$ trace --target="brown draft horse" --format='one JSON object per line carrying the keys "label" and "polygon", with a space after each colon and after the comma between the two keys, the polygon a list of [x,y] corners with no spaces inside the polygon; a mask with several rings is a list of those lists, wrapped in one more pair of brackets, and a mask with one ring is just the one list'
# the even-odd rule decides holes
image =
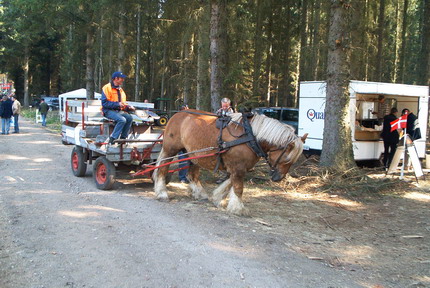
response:
{"label": "brown draft horse", "polygon": [[[218,139],[220,132],[215,123],[217,118],[213,116],[194,114],[199,113],[209,114],[207,112],[195,110],[186,110],[192,113],[182,112],[177,113],[169,120],[164,133],[163,146],[157,162],[157,166],[167,162],[164,158],[175,156],[181,151],[191,152],[210,147],[215,147],[213,151],[197,152],[189,156],[195,156],[213,153],[218,146]],[[300,138],[294,132],[294,128],[279,121],[262,115],[255,115],[249,120],[256,139],[263,151],[267,153],[269,162],[273,169],[272,180],[279,181],[283,179],[292,164],[296,162],[303,150],[303,143],[307,135]],[[212,201],[218,208],[220,206],[229,193],[229,201],[227,207],[227,211],[234,214],[243,215],[248,213],[243,204],[242,199],[244,177],[246,172],[255,166],[260,158],[246,143],[229,148],[226,152],[221,154],[222,159],[219,169],[230,173],[230,178],[225,181],[213,192]],[[189,183],[189,189],[195,199],[209,199],[199,180],[200,167],[211,170],[215,168],[217,161],[217,156],[212,156],[193,160],[188,172]],[[223,130],[222,139],[226,142],[235,140],[245,132],[243,126],[237,123],[242,121],[242,114],[234,113],[230,115],[233,121]],[[169,166],[165,166],[156,170],[154,174],[154,187],[157,199],[162,200],[168,199],[165,177],[168,172]]]}

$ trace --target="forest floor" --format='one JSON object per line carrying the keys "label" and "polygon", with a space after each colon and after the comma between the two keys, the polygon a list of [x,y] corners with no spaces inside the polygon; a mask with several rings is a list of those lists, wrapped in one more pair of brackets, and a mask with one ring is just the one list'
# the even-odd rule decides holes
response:
{"label": "forest floor", "polygon": [[[286,246],[311,260],[320,262],[333,269],[343,271],[366,272],[369,278],[361,282],[368,287],[430,287],[430,175],[425,179],[416,179],[412,171],[406,172],[404,180],[399,180],[399,173],[387,177],[383,168],[358,168],[355,172],[342,175],[329,175],[318,167],[318,155],[306,159],[303,155],[290,171],[290,175],[280,183],[275,183],[268,180],[267,167],[261,165],[248,175],[243,200],[251,212],[250,220],[260,224],[259,230],[269,232],[274,238],[281,239],[287,236]],[[213,183],[212,174],[205,171],[204,176],[209,183]],[[208,209],[214,209],[209,203]]]}
{"label": "forest floor", "polygon": [[[417,183],[409,172],[405,181],[398,181],[398,175],[387,177],[381,169],[361,169],[355,174],[347,171],[342,175],[329,175],[318,169],[318,159],[301,157],[285,180],[279,183],[268,182],[266,166],[260,165],[247,176],[243,198],[245,206],[251,211],[249,218],[231,215],[207,202],[194,201],[187,192],[187,185],[179,183],[176,175],[168,186],[170,201],[166,203],[155,201],[152,183],[148,180],[130,180],[127,175],[121,175],[111,192],[95,190],[90,165],[85,178],[73,177],[69,167],[71,147],[62,145],[59,135],[23,120],[22,133],[1,136],[0,165],[0,279],[0,287],[266,287],[430,287],[430,181],[421,180]],[[214,174],[203,170],[203,184],[210,192],[216,187]]]}

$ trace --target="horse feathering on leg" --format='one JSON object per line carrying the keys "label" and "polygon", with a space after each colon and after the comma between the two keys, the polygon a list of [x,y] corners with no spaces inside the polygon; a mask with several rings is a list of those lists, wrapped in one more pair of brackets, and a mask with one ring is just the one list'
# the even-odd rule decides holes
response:
{"label": "horse feathering on leg", "polygon": [[[179,151],[185,150],[189,152],[196,151],[206,148],[214,147],[214,151],[196,152],[191,155],[196,156],[212,153],[218,148],[219,129],[215,125],[216,117],[208,115],[206,111],[188,110],[191,114],[185,111],[177,113],[169,120],[164,133],[163,146],[158,159],[157,166],[169,162],[163,158],[176,156]],[[267,159],[272,167],[271,176],[272,181],[279,181],[283,179],[293,163],[297,161],[303,150],[303,145],[306,135],[301,138],[294,134],[294,129],[290,126],[263,115],[254,115],[250,121],[253,133],[262,150],[268,155]],[[247,213],[242,201],[243,185],[245,175],[247,171],[253,168],[260,158],[249,146],[244,143],[230,148],[226,152],[221,154],[222,159],[219,169],[229,172],[231,177],[221,184],[213,193],[212,200],[218,208],[229,194],[229,201],[227,207],[227,211],[234,214],[242,215]],[[207,199],[207,195],[202,186],[199,179],[200,168],[213,170],[217,163],[217,156],[204,157],[206,158],[193,159],[188,176],[190,183],[189,187],[194,199]],[[224,142],[234,141],[244,134],[244,129],[242,125],[236,124],[242,122],[242,114],[234,113],[232,117],[232,121],[223,131],[222,138]],[[169,166],[165,166],[157,169],[154,175],[154,187],[157,199],[167,200],[168,196],[165,181]],[[191,113],[203,113],[202,115]]]}

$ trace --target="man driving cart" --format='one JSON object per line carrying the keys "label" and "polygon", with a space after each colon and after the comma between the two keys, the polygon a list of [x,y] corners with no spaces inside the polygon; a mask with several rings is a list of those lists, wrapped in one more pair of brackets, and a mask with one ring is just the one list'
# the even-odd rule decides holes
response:
{"label": "man driving cart", "polygon": [[126,139],[129,133],[132,123],[133,118],[128,112],[135,111],[134,107],[126,103],[126,95],[124,91],[121,87],[124,81],[127,76],[121,72],[118,71],[113,73],[111,81],[102,88],[102,95],[101,99],[102,105],[102,111],[104,116],[116,122],[116,124],[112,133],[109,138],[109,144],[113,144],[116,139]]}

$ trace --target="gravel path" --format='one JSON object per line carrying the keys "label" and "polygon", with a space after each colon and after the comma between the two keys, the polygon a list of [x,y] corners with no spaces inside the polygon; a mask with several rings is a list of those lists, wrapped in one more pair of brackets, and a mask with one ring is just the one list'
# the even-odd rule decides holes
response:
{"label": "gravel path", "polygon": [[[21,134],[0,135],[0,287],[8,288],[29,287],[355,287],[362,287],[358,281],[345,271],[334,270],[317,261],[309,260],[287,248],[287,238],[275,237],[261,229],[253,229],[254,220],[229,215],[219,209],[208,209],[208,205],[188,199],[163,203],[153,199],[152,185],[148,182],[137,185],[116,185],[114,190],[108,192],[96,190],[88,168],[87,177],[79,178],[73,176],[70,169],[70,154],[73,146],[62,146],[60,136],[22,119]],[[178,183],[173,183],[177,189],[186,189]]]}

